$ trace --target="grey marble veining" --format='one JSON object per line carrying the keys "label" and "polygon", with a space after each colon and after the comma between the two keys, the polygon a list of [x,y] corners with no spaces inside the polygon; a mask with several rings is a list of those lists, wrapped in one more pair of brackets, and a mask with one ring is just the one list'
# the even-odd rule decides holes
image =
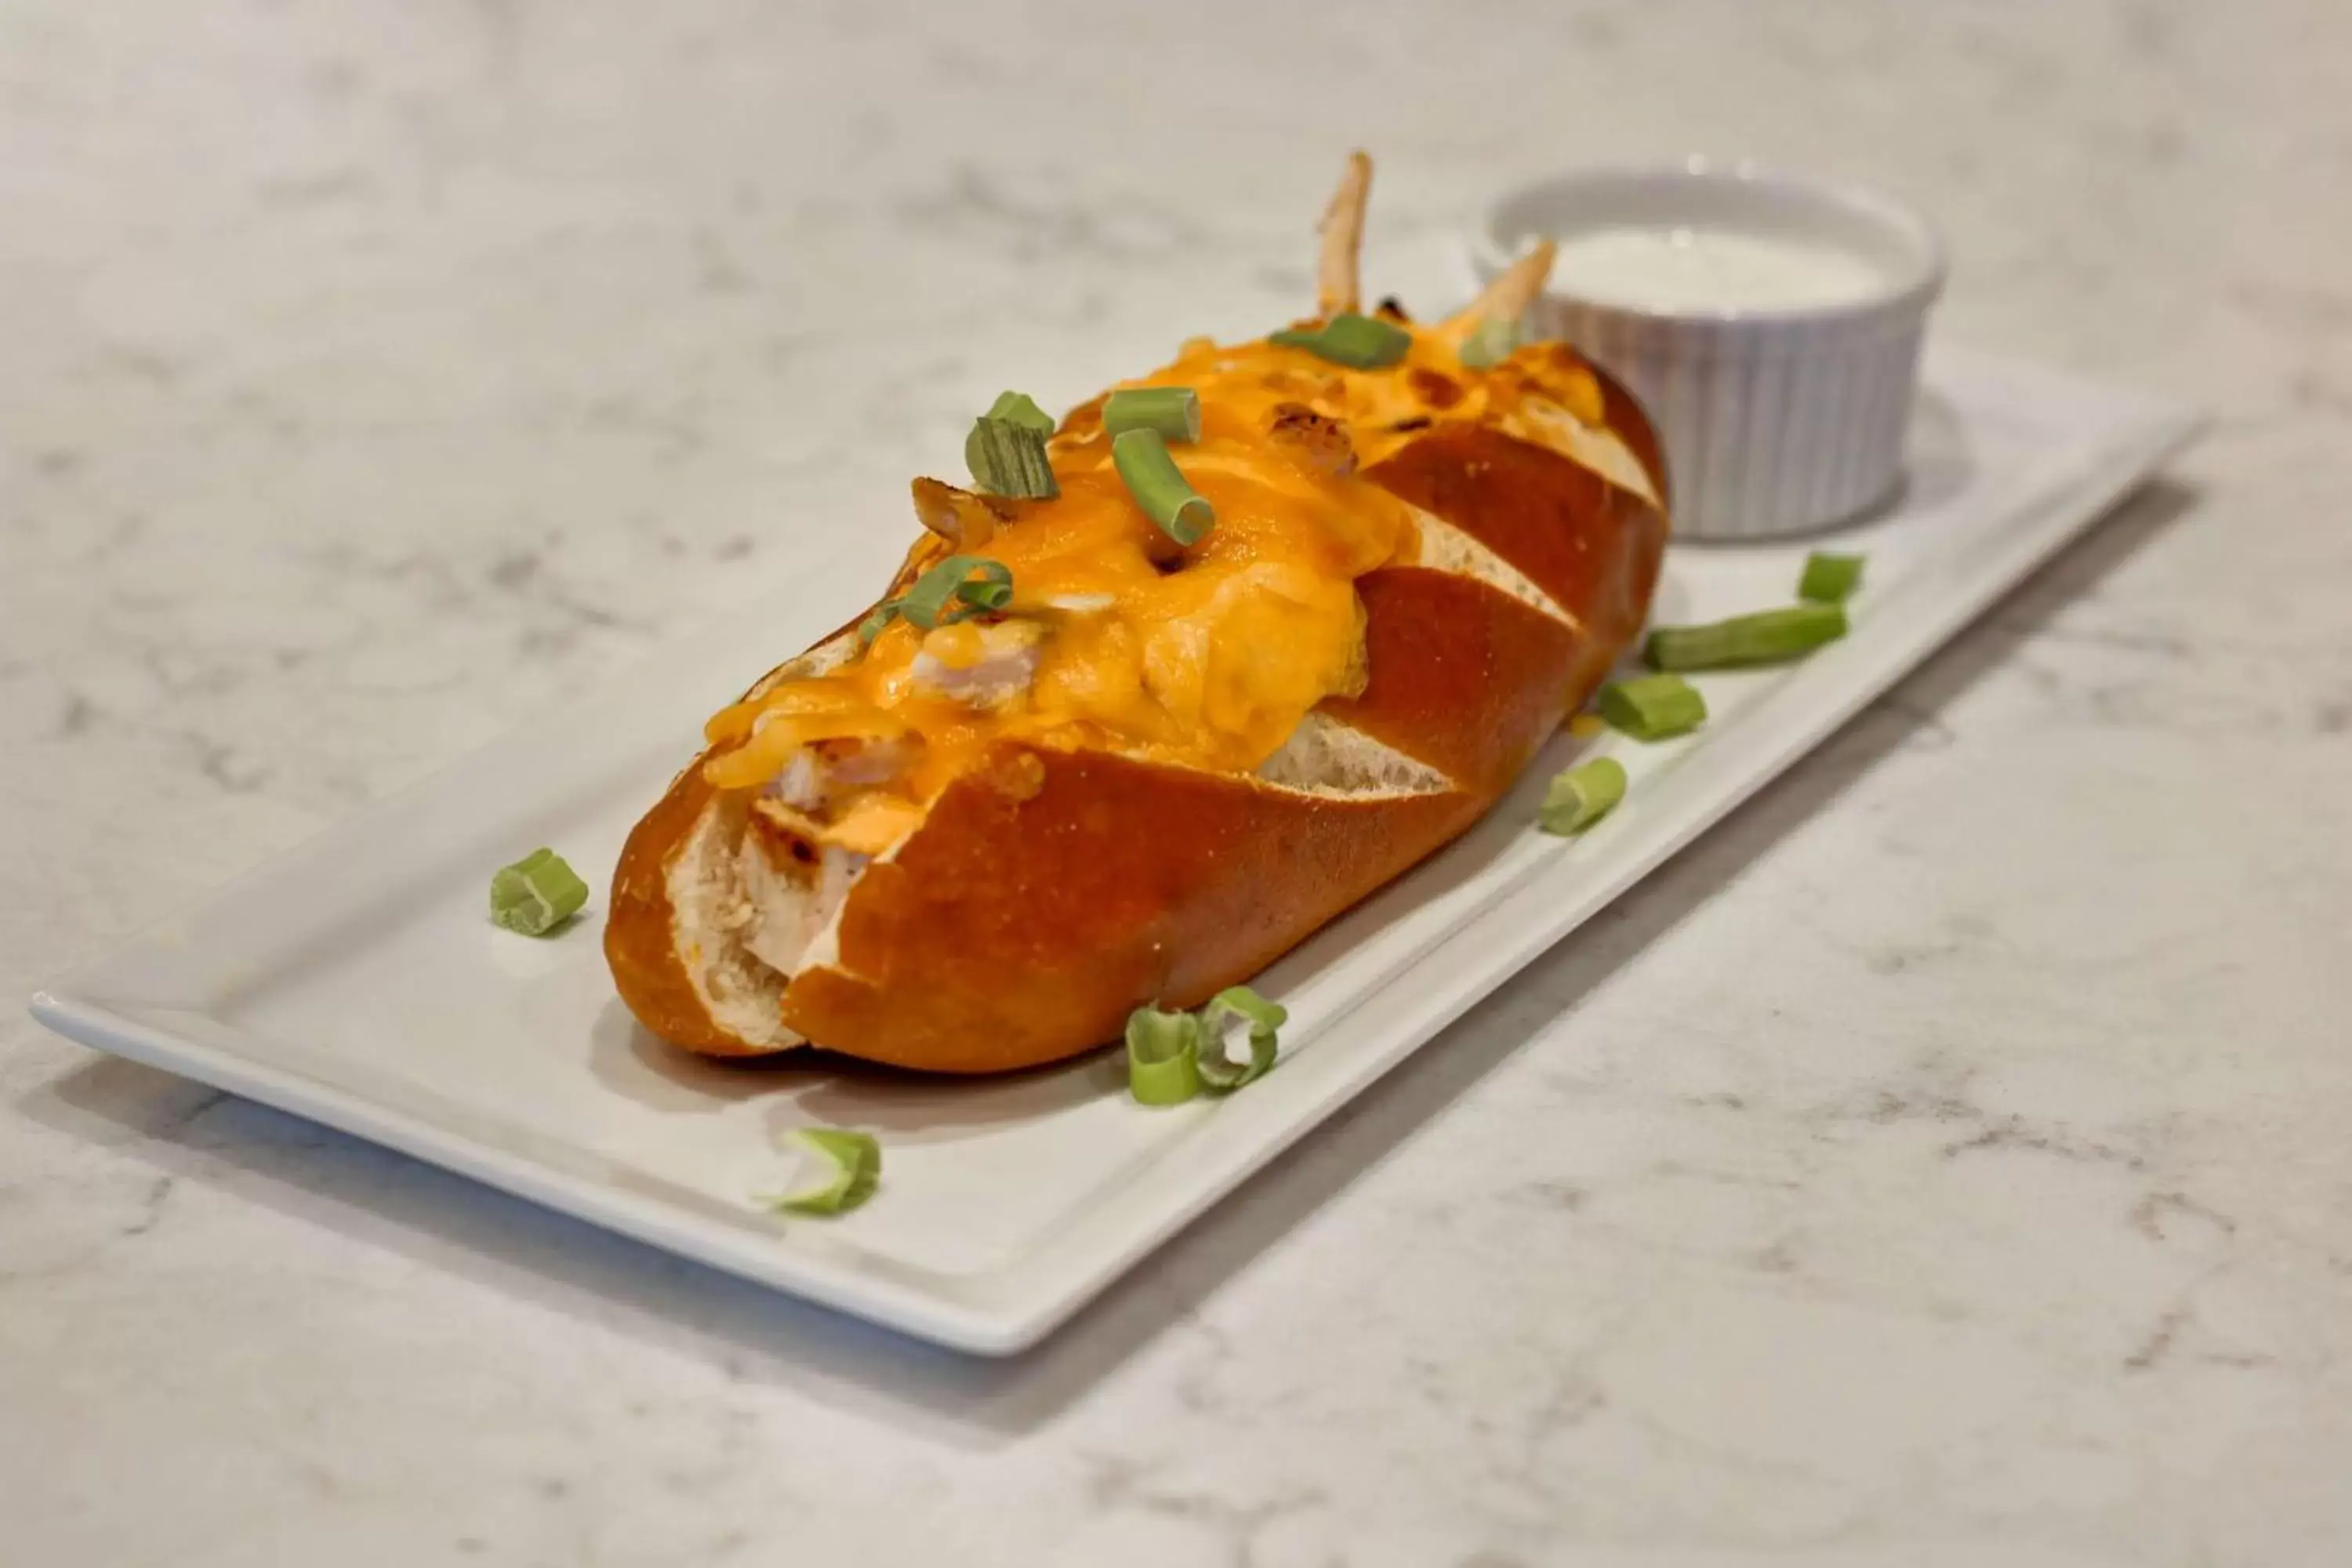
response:
{"label": "grey marble veining", "polygon": [[1482,190],[1574,159],[1713,149],[1881,180],[1937,215],[1958,262],[1939,331],[2143,383],[2210,408],[2212,433],[2149,491],[1759,799],[1513,984],[1035,1356],[997,1367],[919,1350],[537,1212],[378,1150],[58,1041],[0,1014],[0,1561],[42,1564],[986,1563],[1097,1564],[2340,1563],[2352,1544],[2352,1079],[2344,921],[2352,877],[2352,17],[2332,3],[1753,5],[1721,0],[1412,5],[751,5],[15,3],[0,33],[0,995],[36,981],[747,596],[809,550],[895,552],[838,524],[953,447],[969,409],[1009,384],[1067,398],[1199,331],[1254,331],[1306,296],[1314,215],[1346,145],[1377,152],[1370,279],[1427,298],[1449,286],[1443,247]]}

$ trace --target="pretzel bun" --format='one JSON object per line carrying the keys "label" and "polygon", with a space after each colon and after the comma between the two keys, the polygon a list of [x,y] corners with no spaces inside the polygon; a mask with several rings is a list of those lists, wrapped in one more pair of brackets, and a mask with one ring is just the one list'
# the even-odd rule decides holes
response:
{"label": "pretzel bun", "polygon": [[[1178,558],[1117,485],[1096,401],[1073,412],[1052,439],[1059,500],[1003,504],[918,481],[918,509],[932,525],[891,586],[901,593],[953,547],[1011,563],[1012,613],[932,630],[896,623],[868,647],[848,628],[773,671],[712,724],[715,740],[631,834],[616,872],[604,943],[621,996],[649,1029],[682,1047],[716,1055],[765,1054],[806,1044],[910,1068],[979,1074],[1048,1063],[1114,1039],[1139,1004],[1191,1006],[1250,975],[1476,821],[1600,682],[1643,623],[1667,531],[1664,477],[1654,432],[1623,390],[1561,344],[1531,344],[1482,372],[1460,365],[1461,330],[1417,330],[1405,361],[1377,371],[1345,371],[1288,346],[1196,344],[1150,382],[1197,387],[1205,416],[1201,444],[1172,454],[1219,513],[1216,531]],[[926,670],[944,686],[910,708],[856,707],[898,700]],[[1049,594],[1024,610],[1031,584],[1091,585],[1100,571],[1104,591]],[[1267,584],[1286,608],[1271,620],[1243,610]],[[852,734],[793,742],[853,709]],[[1205,664],[1170,674],[1154,662],[1164,647]],[[1144,638],[1140,694],[1120,653]]]}

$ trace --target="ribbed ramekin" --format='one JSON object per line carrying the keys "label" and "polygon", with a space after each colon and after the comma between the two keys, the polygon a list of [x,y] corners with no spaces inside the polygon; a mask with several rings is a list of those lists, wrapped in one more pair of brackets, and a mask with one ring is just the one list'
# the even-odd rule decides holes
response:
{"label": "ribbed ramekin", "polygon": [[1562,237],[1624,225],[1714,226],[1789,236],[1847,249],[1871,263],[1883,285],[1845,303],[1796,310],[1653,310],[1578,296],[1572,279],[1557,279],[1531,312],[1538,331],[1570,342],[1627,384],[1649,414],[1665,450],[1676,536],[1720,539],[1763,538],[1818,530],[1851,519],[1887,497],[1899,485],[1926,319],[1945,279],[1944,249],[1930,225],[1906,207],[1869,190],[1757,168],[1694,159],[1664,168],[1600,168],[1566,174],[1508,192],[1494,204],[1469,246],[1473,268],[1487,280],[1538,236]]}

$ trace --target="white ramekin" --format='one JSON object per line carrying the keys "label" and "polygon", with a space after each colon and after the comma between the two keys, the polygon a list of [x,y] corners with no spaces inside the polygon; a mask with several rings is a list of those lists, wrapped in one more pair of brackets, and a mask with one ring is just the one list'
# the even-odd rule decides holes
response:
{"label": "white ramekin", "polygon": [[1864,189],[1696,157],[1673,166],[1580,170],[1510,191],[1493,203],[1469,247],[1472,268],[1486,281],[1534,240],[1626,225],[1723,226],[1836,245],[1866,259],[1885,281],[1874,292],[1830,307],[1779,310],[1654,311],[1577,297],[1572,279],[1557,279],[1533,310],[1531,326],[1572,343],[1626,384],[1649,413],[1666,454],[1675,531],[1678,537],[1760,538],[1820,529],[1850,519],[1887,497],[1899,484],[1925,320],[1945,278],[1944,250],[1930,225],[1899,204]]}

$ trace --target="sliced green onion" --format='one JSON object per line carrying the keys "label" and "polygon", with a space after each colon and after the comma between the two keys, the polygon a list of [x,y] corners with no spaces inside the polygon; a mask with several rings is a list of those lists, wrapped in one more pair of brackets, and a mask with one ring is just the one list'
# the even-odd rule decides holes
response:
{"label": "sliced green onion", "polygon": [[985,416],[976,420],[965,445],[965,456],[975,483],[985,492],[998,496],[1024,499],[1052,499],[1060,493],[1046,451],[1045,434],[1029,425],[1014,420]]}
{"label": "sliced green onion", "polygon": [[876,606],[860,624],[857,633],[861,647],[869,645],[885,631],[900,612],[900,601],[894,598],[886,600]]}
{"label": "sliced green onion", "polygon": [[1009,390],[1000,394],[984,416],[990,419],[1004,421],[1033,430],[1043,436],[1051,436],[1057,423],[1025,394]]}
{"label": "sliced green onion", "polygon": [[1621,763],[1612,757],[1596,757],[1557,774],[1549,783],[1538,819],[1544,832],[1565,836],[1577,834],[1592,825],[1622,801],[1627,786],[1627,775]]}
{"label": "sliced green onion", "polygon": [[1601,715],[1611,726],[1641,741],[1653,742],[1685,733],[1701,725],[1707,714],[1701,694],[1676,674],[1657,674],[1607,684],[1600,690],[1597,704]]}
{"label": "sliced green onion", "polygon": [[1349,311],[1310,329],[1288,329],[1272,333],[1267,341],[1279,345],[1299,347],[1328,361],[1358,369],[1373,369],[1393,364],[1404,357],[1412,343],[1411,332],[1388,321]]}
{"label": "sliced green onion", "polygon": [[[889,608],[913,625],[926,630],[977,614],[981,610],[1000,608],[1011,598],[1012,573],[1003,563],[986,557],[959,554],[948,557],[926,570]],[[981,581],[966,580],[977,571]]]}
{"label": "sliced green onion", "polygon": [[882,1163],[879,1143],[870,1133],[834,1128],[799,1128],[791,1134],[793,1140],[828,1163],[833,1170],[824,1184],[767,1199],[771,1206],[779,1212],[833,1216],[855,1209],[869,1199],[878,1184]]}
{"label": "sliced green onion", "polygon": [[1202,1085],[1199,1066],[1200,1020],[1189,1012],[1166,1012],[1149,1005],[1135,1009],[1125,1026],[1131,1095],[1140,1104],[1158,1107],[1181,1103],[1195,1097]]}
{"label": "sliced green onion", "polygon": [[1198,441],[1202,424],[1198,394],[1191,387],[1149,387],[1116,390],[1108,396],[1101,416],[1103,430],[1114,437],[1132,428],[1156,430],[1167,442],[1187,444]]}
{"label": "sliced green onion", "polygon": [[1504,317],[1486,317],[1462,345],[1459,357],[1465,368],[1487,369],[1507,358],[1519,345],[1521,339],[1519,324],[1516,320]]}
{"label": "sliced green onion", "polygon": [[[1196,1050],[1198,1078],[1203,1089],[1213,1094],[1229,1094],[1257,1079],[1274,1066],[1277,1051],[1277,1030],[1287,1019],[1286,1010],[1245,986],[1234,986],[1220,992],[1200,1010]],[[1251,1057],[1247,1063],[1236,1063],[1226,1054],[1223,1042],[1223,1028],[1228,1015],[1247,1020]]]}
{"label": "sliced green onion", "polygon": [[587,885],[560,856],[542,847],[522,859],[495,872],[489,889],[490,919],[498,925],[532,937],[549,934],[583,907],[590,894]]}
{"label": "sliced green onion", "polygon": [[[999,562],[990,561],[983,563],[982,579],[959,583],[956,592],[959,598],[978,610],[993,611],[1003,609],[1011,601],[1013,591],[1010,569]],[[960,614],[950,618],[964,618]]]}
{"label": "sliced green onion", "polygon": [[1856,591],[1861,583],[1865,557],[1813,552],[1807,558],[1798,590],[1799,598],[1813,603],[1842,604]]}
{"label": "sliced green onion", "polygon": [[1139,427],[1126,431],[1112,439],[1114,466],[1134,499],[1154,523],[1181,545],[1189,547],[1206,535],[1214,524],[1214,511],[1211,503],[1193,489],[1176,465],[1160,432]]}
{"label": "sliced green onion", "polygon": [[1703,670],[1774,663],[1796,658],[1847,634],[1847,619],[1843,606],[1835,604],[1807,604],[1748,615],[1708,625],[1654,630],[1644,647],[1644,661],[1659,670]]}

